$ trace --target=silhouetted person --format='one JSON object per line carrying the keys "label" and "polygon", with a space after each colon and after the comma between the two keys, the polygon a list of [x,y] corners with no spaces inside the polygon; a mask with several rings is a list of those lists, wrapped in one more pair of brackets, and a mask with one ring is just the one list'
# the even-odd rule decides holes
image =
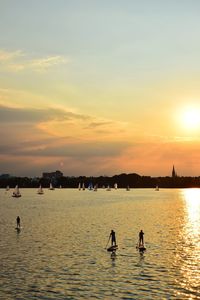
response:
{"label": "silhouetted person", "polygon": [[116,240],[115,231],[113,230],[111,230],[110,237],[108,238],[111,238],[111,246],[114,246],[112,245],[116,246]]}
{"label": "silhouetted person", "polygon": [[18,215],[16,219],[17,224],[17,228],[20,228],[20,217]]}
{"label": "silhouetted person", "polygon": [[141,230],[139,233],[139,246],[144,246],[144,240],[143,235],[144,237],[144,232]]}

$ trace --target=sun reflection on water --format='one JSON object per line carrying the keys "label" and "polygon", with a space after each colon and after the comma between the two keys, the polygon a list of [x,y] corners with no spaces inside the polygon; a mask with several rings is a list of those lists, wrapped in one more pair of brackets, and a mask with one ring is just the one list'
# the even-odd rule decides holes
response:
{"label": "sun reflection on water", "polygon": [[[200,189],[186,189],[182,191],[182,198],[185,203],[185,216],[184,220],[182,236],[178,246],[175,265],[179,268],[182,275],[182,280],[178,279],[182,291],[187,290],[190,291],[191,295],[188,299],[198,299],[195,297],[200,296],[199,290],[200,280],[200,271],[199,267],[200,263],[200,205]],[[181,296],[181,291],[179,291],[178,295]]]}
{"label": "sun reflection on water", "polygon": [[183,190],[183,196],[185,200],[186,206],[187,221],[187,225],[185,229],[187,230],[187,236],[193,239],[190,241],[195,244],[197,246],[199,246],[200,240],[199,236],[200,234],[200,189],[185,189],[187,190]]}

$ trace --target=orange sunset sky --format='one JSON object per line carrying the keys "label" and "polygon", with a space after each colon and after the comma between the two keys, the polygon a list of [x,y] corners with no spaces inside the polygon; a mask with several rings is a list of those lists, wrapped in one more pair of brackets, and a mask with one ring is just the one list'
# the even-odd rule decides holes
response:
{"label": "orange sunset sky", "polygon": [[0,173],[6,173],[22,176],[40,176],[43,171],[61,170],[66,175],[112,175],[122,173],[137,173],[141,175],[162,176],[171,175],[172,166],[175,165],[178,175],[200,176],[200,61],[199,57],[200,49],[200,0],[171,0],[167,1],[153,0],[109,0],[61,0],[57,1],[47,0],[22,0],[18,1],[0,0],[0,131],[1,135],[0,152]]}

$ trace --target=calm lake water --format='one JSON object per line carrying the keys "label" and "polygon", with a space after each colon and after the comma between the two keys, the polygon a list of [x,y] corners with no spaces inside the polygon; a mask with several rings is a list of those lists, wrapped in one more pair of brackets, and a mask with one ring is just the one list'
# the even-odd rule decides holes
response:
{"label": "calm lake water", "polygon": [[[11,192],[0,189],[0,198],[1,215],[0,222],[0,299],[6,300],[13,299],[25,300],[34,299],[165,299],[200,299],[200,189],[188,189],[176,190],[161,189],[157,191],[149,189],[114,190],[82,191],[71,189],[44,190],[44,195],[37,195],[35,189],[21,189],[22,197],[17,199],[11,197]],[[115,230],[119,248],[115,257],[105,250],[111,228]],[[143,228],[147,251],[143,254],[138,253],[136,246],[138,239],[138,232]],[[15,228],[17,214],[21,217],[22,230],[18,234]]]}

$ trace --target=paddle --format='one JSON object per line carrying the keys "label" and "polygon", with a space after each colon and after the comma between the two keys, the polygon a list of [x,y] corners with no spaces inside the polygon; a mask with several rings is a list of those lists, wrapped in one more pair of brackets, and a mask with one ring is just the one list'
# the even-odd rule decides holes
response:
{"label": "paddle", "polygon": [[139,249],[140,245],[140,240],[138,238],[138,243],[136,244],[136,248]]}
{"label": "paddle", "polygon": [[107,247],[110,239],[110,235],[107,243],[105,247],[106,250]]}

